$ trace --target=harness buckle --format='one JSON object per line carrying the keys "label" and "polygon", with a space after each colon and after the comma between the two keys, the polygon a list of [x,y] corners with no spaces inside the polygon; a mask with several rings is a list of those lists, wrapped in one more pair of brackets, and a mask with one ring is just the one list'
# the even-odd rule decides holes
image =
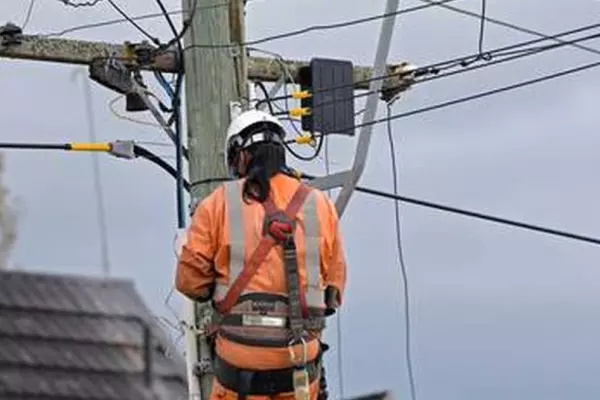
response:
{"label": "harness buckle", "polygon": [[279,243],[282,243],[286,247],[294,242],[295,221],[289,218],[283,212],[279,211],[266,217],[263,229],[263,234],[269,235]]}
{"label": "harness buckle", "polygon": [[[288,347],[291,362],[297,367],[302,367],[307,364],[308,354],[307,344],[305,339],[302,336],[299,340],[293,339],[289,342]],[[302,358],[300,361],[296,356],[294,349],[294,345],[301,344]]]}

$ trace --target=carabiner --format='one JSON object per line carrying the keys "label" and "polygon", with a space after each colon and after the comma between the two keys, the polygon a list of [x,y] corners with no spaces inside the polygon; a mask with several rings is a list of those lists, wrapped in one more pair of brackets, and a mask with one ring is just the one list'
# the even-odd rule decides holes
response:
{"label": "carabiner", "polygon": [[[299,341],[300,341],[300,343],[296,343],[296,340],[294,339],[291,340],[288,345],[289,355],[290,353],[290,359],[293,364],[297,366],[302,366],[306,365],[308,357],[308,353],[307,344],[304,338],[302,336]],[[296,344],[300,344],[302,347],[302,353],[303,357],[301,361],[299,363],[295,354],[293,346]]]}

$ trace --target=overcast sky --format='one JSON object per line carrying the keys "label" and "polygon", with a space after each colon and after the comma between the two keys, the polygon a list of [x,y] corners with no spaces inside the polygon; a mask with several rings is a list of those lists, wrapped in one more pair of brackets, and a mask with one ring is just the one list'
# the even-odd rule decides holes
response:
{"label": "overcast sky", "polygon": [[[600,322],[597,311],[600,249],[593,246],[408,205],[402,205],[403,245],[410,283],[414,373],[420,400],[526,399],[531,400],[597,399],[600,394]],[[400,171],[399,183],[402,194],[600,237],[598,172],[600,163],[598,70],[591,70],[549,82],[392,122]],[[401,283],[395,241],[392,202],[356,193],[342,220],[349,267],[348,291],[342,318],[345,393],[355,395],[378,389],[393,389],[397,398],[407,398]],[[24,269],[100,276],[99,235],[96,220],[91,155],[79,153],[15,151],[7,153],[7,184],[20,203],[19,239],[12,262]],[[173,318],[163,303],[172,286],[174,268],[173,239],[176,223],[173,179],[144,160],[127,161],[101,156],[100,161],[107,215],[112,275],[134,279],[140,292],[156,313]],[[82,75],[73,79],[74,66],[4,60],[0,62],[2,141],[43,142],[88,141]],[[592,62],[599,56],[571,47],[528,58],[415,86],[393,108],[397,113]],[[478,20],[441,9],[433,8],[399,17],[389,59],[421,65],[477,52]],[[384,12],[384,1],[333,0],[249,0],[247,8],[247,27],[250,40],[315,24],[343,21]],[[372,64],[381,21],[265,43],[260,48],[280,52],[286,58],[307,60],[314,56],[348,59],[359,65]],[[598,22],[600,2],[592,0],[489,0],[487,15],[549,34]],[[56,32],[68,27],[120,17],[105,1],[92,8],[69,9],[56,0],[38,1],[26,31],[32,33]],[[116,118],[106,104],[116,95],[92,83],[96,130],[102,140],[127,139],[168,143],[162,131]],[[384,126],[377,126],[362,186],[392,190],[389,149]],[[117,42],[141,40],[140,34],[128,23],[70,33],[67,37]],[[534,37],[487,24],[484,46],[494,48]],[[349,165],[354,154],[354,139],[335,138],[330,145],[334,171]],[[22,23],[28,0],[1,0],[0,20]],[[336,335],[333,322],[327,336],[334,349],[328,355],[330,383],[337,398]],[[132,16],[158,11],[153,1],[119,2]],[[164,19],[144,20],[140,24],[165,41],[171,37]],[[479,12],[479,0],[458,0],[454,5]],[[172,158],[172,146],[152,146],[153,151]],[[324,172],[322,160],[302,168],[314,173]],[[164,0],[169,9],[180,9],[179,0]],[[401,1],[403,7],[421,3]]]}

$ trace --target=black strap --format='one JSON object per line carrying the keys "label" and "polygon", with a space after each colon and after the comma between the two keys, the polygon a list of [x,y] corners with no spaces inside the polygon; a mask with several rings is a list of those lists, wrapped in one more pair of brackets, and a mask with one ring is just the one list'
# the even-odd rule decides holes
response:
{"label": "black strap", "polygon": [[[240,400],[245,396],[272,396],[283,393],[293,392],[293,375],[294,367],[290,368],[265,371],[259,371],[239,369],[228,363],[217,355],[214,360],[214,369],[216,378],[223,387],[229,390],[237,393]],[[321,366],[320,356],[316,359],[305,366],[311,383],[315,381],[320,376]]]}
{"label": "black strap", "polygon": [[292,337],[295,343],[299,343],[303,337],[305,330],[304,319],[302,313],[302,307],[300,299],[300,282],[298,270],[298,266],[296,246],[293,237],[284,242],[284,258],[286,274],[286,279],[289,302],[289,324]]}

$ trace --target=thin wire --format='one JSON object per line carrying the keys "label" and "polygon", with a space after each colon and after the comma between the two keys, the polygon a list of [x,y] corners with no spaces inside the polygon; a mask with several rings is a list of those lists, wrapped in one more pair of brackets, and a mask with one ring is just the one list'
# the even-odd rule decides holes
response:
{"label": "thin wire", "polygon": [[482,92],[429,106],[393,115],[388,118],[381,118],[370,122],[357,125],[349,129],[355,129],[363,126],[380,124],[388,121],[416,115],[452,106],[482,98],[514,90],[535,84],[543,82],[584,71],[590,69],[600,67],[600,62],[594,62],[577,67],[565,70],[555,73],[542,76],[534,79],[523,81],[491,90]]}
{"label": "thin wire", "polygon": [[27,25],[30,21],[33,11],[36,1],[37,0],[30,0],[30,1],[26,14],[24,21],[22,25],[22,30],[24,31]]}
{"label": "thin wire", "polygon": [[466,96],[424,107],[386,117],[374,120],[367,123],[357,124],[348,128],[340,129],[338,133],[353,131],[357,128],[369,125],[377,125],[392,120],[404,118],[436,110],[452,106],[482,98],[514,90],[535,84],[555,79],[561,77],[577,73],[600,66],[600,62],[596,62],[546,75],[536,78],[497,88],[492,90],[480,92],[472,95]]}
{"label": "thin wire", "polygon": [[[109,26],[124,23],[128,23],[132,20],[137,21],[148,19],[160,18],[164,17],[164,13],[151,13],[125,18],[113,19],[86,24],[73,26],[74,27],[67,28],[61,31],[43,34],[39,34],[38,36],[45,37],[59,37],[69,33],[101,27]],[[196,10],[205,10],[228,6],[229,2],[224,2],[218,4],[206,6],[198,6]],[[180,9],[178,10],[168,11],[168,15],[173,15],[182,14],[188,10]]]}
{"label": "thin wire", "polygon": [[[446,76],[469,71],[475,69],[541,53],[550,50],[597,38],[598,34],[589,35],[584,37],[565,41],[561,40],[557,43],[546,45],[525,47],[548,40],[583,32],[589,30],[600,28],[600,23],[590,25],[561,32],[549,38],[539,38],[516,43],[488,51],[480,58],[478,53],[454,58],[448,60],[432,63],[418,68],[414,73],[415,79],[427,75],[431,75],[413,82],[413,84],[434,79],[439,79]],[[367,83],[377,80],[382,80],[401,75],[403,73],[392,73],[381,76],[369,78],[358,82],[352,82],[351,84],[337,85],[329,88],[314,91],[313,94],[351,86],[353,87],[359,83]],[[439,72],[458,67],[464,68],[455,72],[438,75]],[[360,94],[354,95],[354,99],[368,95],[372,92],[368,91]],[[333,101],[313,105],[312,109],[333,103]],[[486,60],[485,64],[469,65],[476,61],[481,60]],[[515,57],[498,60],[493,58],[500,57],[511,56],[515,55]],[[283,96],[270,98],[276,100],[283,99]],[[413,74],[413,73],[404,73],[408,76]]]}
{"label": "thin wire", "polygon": [[103,0],[95,0],[77,3],[72,2],[69,0],[58,0],[61,2],[65,5],[77,8],[80,7],[92,7],[99,3],[99,2]]}
{"label": "thin wire", "polygon": [[[395,214],[395,224],[398,261],[400,266],[403,286],[404,306],[405,336],[405,348],[406,364],[410,389],[411,399],[416,400],[416,388],[415,384],[411,352],[411,333],[410,302],[409,283],[402,245],[400,210],[399,208],[400,204],[399,200],[394,198]],[[392,168],[393,190],[394,196],[398,197],[398,168],[396,158],[395,148],[391,120],[387,121],[387,134],[389,143]],[[389,118],[392,113],[392,104],[387,104],[387,114]]]}
{"label": "thin wire", "polygon": [[178,38],[179,34],[179,33],[176,28],[172,19],[169,14],[169,13],[164,4],[161,0],[156,0],[157,3],[169,26],[175,38]]}
{"label": "thin wire", "polygon": [[483,46],[485,31],[485,25],[486,9],[487,1],[485,0],[481,0],[481,11],[480,28],[478,46],[478,50],[480,55],[483,55],[484,51],[483,50]]}
{"label": "thin wire", "polygon": [[[375,15],[367,17],[335,23],[319,25],[315,25],[300,29],[245,42],[240,45],[244,46],[250,46],[275,40],[297,36],[315,31],[332,30],[357,25],[385,18],[396,15],[405,14],[429,8],[441,4],[452,2],[457,0],[443,0],[431,4],[409,7],[393,12]],[[196,48],[228,48],[234,46],[239,46],[239,44],[197,44],[186,47],[185,50]]]}
{"label": "thin wire", "polygon": [[[103,273],[105,278],[109,277],[111,272],[109,243],[106,216],[106,210],[104,202],[104,193],[101,176],[98,154],[91,154],[92,162],[95,195],[98,225],[100,238],[99,242],[100,248],[100,254]],[[94,111],[92,103],[92,97],[90,81],[86,79],[83,80],[86,112],[87,116],[88,130],[88,135],[91,142],[96,142],[97,138],[94,117]],[[82,69],[75,69],[73,77],[78,74],[82,73]]]}
{"label": "thin wire", "polygon": [[126,96],[124,95],[120,94],[108,102],[109,109],[114,116],[120,119],[142,125],[149,126],[162,129],[162,126],[156,123],[145,121],[139,120],[125,115],[119,114],[115,108],[115,103]]}
{"label": "thin wire", "polygon": [[363,187],[357,187],[356,191],[376,196],[395,200],[427,208],[434,209],[445,212],[496,223],[509,226],[537,232],[572,240],[577,241],[600,245],[600,238],[582,235],[552,228],[549,228],[514,220],[450,206],[400,195],[396,196],[394,194]]}
{"label": "thin wire", "polygon": [[112,0],[107,0],[112,7],[119,13],[129,22],[140,32],[144,35],[150,40],[157,45],[160,45],[160,40],[149,33],[143,28],[133,19],[129,16]]}
{"label": "thin wire", "polygon": [[[562,41],[559,39],[552,38],[545,34],[534,30],[493,18],[487,16],[483,16],[483,19],[489,23],[495,24],[501,26],[531,35],[554,40],[558,42]],[[430,0],[420,0],[421,2],[441,7],[458,13],[476,18],[482,18],[482,15],[460,8],[448,4],[444,4]],[[585,46],[576,44],[571,44],[571,46],[585,51],[600,55],[600,50]]]}
{"label": "thin wire", "polygon": [[[338,309],[336,313],[336,326],[337,354],[338,383],[339,397],[341,399],[345,399],[344,389],[345,389],[344,381],[343,362],[343,349],[342,320],[341,316],[342,310]],[[331,171],[329,148],[329,144],[330,137],[324,137],[324,157],[325,171],[326,175],[330,175]],[[327,190],[328,197],[331,197],[331,190]]]}

